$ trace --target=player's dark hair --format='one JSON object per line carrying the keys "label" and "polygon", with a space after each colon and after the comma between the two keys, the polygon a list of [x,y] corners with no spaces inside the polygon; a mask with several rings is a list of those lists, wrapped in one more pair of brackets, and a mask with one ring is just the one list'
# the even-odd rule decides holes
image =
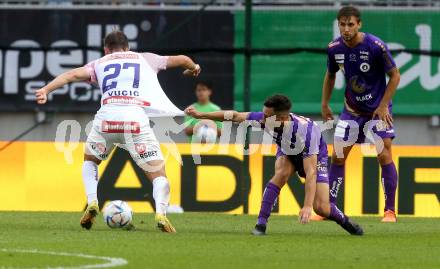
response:
{"label": "player's dark hair", "polygon": [[124,49],[128,49],[129,46],[127,37],[126,36],[122,31],[118,30],[114,30],[105,36],[104,41],[104,46],[110,50],[111,51]]}
{"label": "player's dark hair", "polygon": [[359,23],[361,20],[361,15],[360,11],[356,7],[350,6],[345,6],[340,9],[337,14],[337,20],[339,21],[342,17],[346,17],[348,18],[352,16],[356,18]]}
{"label": "player's dark hair", "polygon": [[196,86],[199,85],[205,86],[207,88],[212,91],[213,89],[213,85],[212,81],[206,80],[199,80],[198,82],[197,80]]}
{"label": "player's dark hair", "polygon": [[265,100],[264,105],[264,106],[269,108],[273,108],[275,112],[286,112],[291,110],[292,104],[290,100],[287,96],[279,94],[275,94],[275,95],[269,97]]}

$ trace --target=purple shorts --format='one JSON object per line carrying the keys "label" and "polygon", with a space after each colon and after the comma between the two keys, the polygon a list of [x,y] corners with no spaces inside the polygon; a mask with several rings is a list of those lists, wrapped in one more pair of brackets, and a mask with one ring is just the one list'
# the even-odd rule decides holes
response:
{"label": "purple shorts", "polygon": [[366,134],[370,131],[379,137],[372,136],[373,140],[372,143],[375,139],[382,138],[380,139],[389,138],[394,139],[395,133],[393,127],[387,127],[379,121],[375,120],[373,121],[370,116],[357,116],[352,114],[344,109],[340,116],[336,127],[335,134],[335,138],[341,138],[345,141],[348,141],[349,139],[353,139],[353,143],[364,143],[366,140]]}
{"label": "purple shorts", "polygon": [[[318,155],[317,166],[317,178],[316,183],[324,183],[329,184],[328,173],[328,157],[326,143],[325,145],[325,149],[320,147],[320,151]],[[298,175],[299,176],[305,178],[306,176],[304,169],[303,162],[304,157],[303,154],[293,155],[287,155],[283,152],[282,152],[280,147],[277,147],[276,159],[282,156],[288,156],[288,158],[293,165]]]}

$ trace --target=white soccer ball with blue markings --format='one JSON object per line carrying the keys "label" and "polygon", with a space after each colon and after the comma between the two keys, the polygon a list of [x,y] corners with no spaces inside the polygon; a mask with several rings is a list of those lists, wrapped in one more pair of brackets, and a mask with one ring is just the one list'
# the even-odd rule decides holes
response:
{"label": "white soccer ball with blue markings", "polygon": [[107,204],[103,211],[104,220],[110,228],[121,228],[125,227],[132,222],[133,216],[132,210],[130,206],[126,202],[119,200],[115,200]]}

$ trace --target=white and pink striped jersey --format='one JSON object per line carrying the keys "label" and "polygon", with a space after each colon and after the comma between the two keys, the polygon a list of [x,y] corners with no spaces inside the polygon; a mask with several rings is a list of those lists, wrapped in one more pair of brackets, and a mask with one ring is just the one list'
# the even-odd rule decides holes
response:
{"label": "white and pink striped jersey", "polygon": [[148,90],[155,87],[155,82],[158,82],[157,75],[158,71],[166,69],[168,56],[161,56],[150,53],[137,53],[129,51],[127,52],[118,52],[107,55],[86,65],[90,74],[91,78],[90,82],[99,85],[102,94],[101,105],[111,104],[120,105],[130,105],[135,104],[147,107],[150,103]]}
{"label": "white and pink striped jersey", "polygon": [[[125,113],[124,118],[129,118],[130,114],[134,115],[138,113],[142,110],[141,114],[147,115],[164,114],[178,115],[182,112],[167,98],[160,85],[156,74],[161,70],[166,69],[168,56],[161,56],[151,53],[138,53],[130,51],[124,52],[116,52],[108,55],[89,63],[85,66],[88,70],[91,78],[89,82],[95,84],[99,85],[102,94],[101,101],[101,107],[97,115],[97,119],[121,118],[120,113]],[[118,113],[120,117],[110,115]]]}

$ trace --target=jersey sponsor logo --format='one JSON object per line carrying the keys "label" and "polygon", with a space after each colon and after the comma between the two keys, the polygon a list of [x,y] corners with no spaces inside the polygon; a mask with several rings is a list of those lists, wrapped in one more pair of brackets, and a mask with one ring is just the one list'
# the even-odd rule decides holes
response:
{"label": "jersey sponsor logo", "polygon": [[366,100],[371,100],[373,98],[371,93],[363,96],[356,96],[356,101],[361,102],[368,101]]}
{"label": "jersey sponsor logo", "polygon": [[[364,93],[367,87],[367,85],[366,84],[359,81],[359,77],[358,76],[354,76],[350,78],[349,85],[351,86],[351,90],[359,94]],[[361,78],[360,80],[362,80]]]}
{"label": "jersey sponsor logo", "polygon": [[344,63],[345,55],[343,54],[335,54],[335,59],[336,63],[342,64]]}
{"label": "jersey sponsor logo", "polygon": [[360,66],[360,70],[363,72],[368,72],[370,70],[370,66],[369,64],[364,62],[364,64],[363,62]]}
{"label": "jersey sponsor logo", "polygon": [[137,153],[138,154],[137,159],[147,159],[153,157],[157,157],[158,155],[158,151],[155,150],[151,151],[147,151],[147,145],[143,143],[136,143],[135,146],[135,150]]}
{"label": "jersey sponsor logo", "polygon": [[369,59],[369,52],[367,51],[362,51],[361,49],[360,54],[360,59],[366,61],[370,60]]}
{"label": "jersey sponsor logo", "polygon": [[146,101],[141,100],[133,97],[125,96],[112,96],[114,97],[110,97],[103,100],[103,105],[112,104],[118,104],[131,105],[135,105],[147,107],[150,106],[150,103]]}
{"label": "jersey sponsor logo", "polygon": [[140,132],[140,126],[139,122],[135,122],[117,121],[102,121],[102,132],[109,133],[132,133],[139,134]]}

